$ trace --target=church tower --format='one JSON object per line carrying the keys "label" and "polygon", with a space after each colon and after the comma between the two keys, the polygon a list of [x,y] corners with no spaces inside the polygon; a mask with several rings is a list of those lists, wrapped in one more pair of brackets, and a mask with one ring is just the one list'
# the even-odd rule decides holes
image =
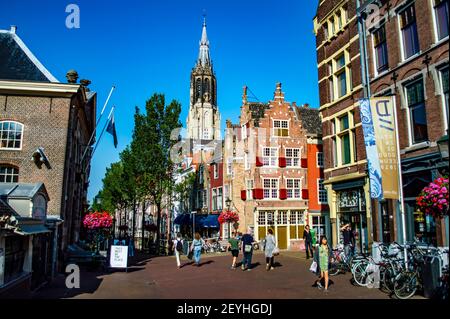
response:
{"label": "church tower", "polygon": [[206,28],[206,19],[204,19],[198,57],[197,61],[191,73],[190,90],[190,105],[189,114],[187,120],[187,126],[188,138],[196,140],[220,140],[220,114],[217,105],[217,89],[216,78],[213,69],[209,48],[209,43]]}

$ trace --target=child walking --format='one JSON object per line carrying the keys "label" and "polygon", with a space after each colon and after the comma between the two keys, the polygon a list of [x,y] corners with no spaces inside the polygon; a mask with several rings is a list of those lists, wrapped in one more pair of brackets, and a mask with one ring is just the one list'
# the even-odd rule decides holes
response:
{"label": "child walking", "polygon": [[328,243],[326,236],[322,236],[319,243],[319,263],[321,275],[319,279],[316,282],[319,289],[323,288],[322,284],[321,283],[322,278],[324,278],[325,284],[325,292],[328,292],[329,276],[328,274],[329,258],[330,253]]}

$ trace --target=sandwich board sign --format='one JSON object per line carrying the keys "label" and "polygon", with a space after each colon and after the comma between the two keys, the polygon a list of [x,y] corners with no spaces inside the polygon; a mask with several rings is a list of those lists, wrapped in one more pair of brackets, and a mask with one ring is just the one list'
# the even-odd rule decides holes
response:
{"label": "sandwich board sign", "polygon": [[110,267],[113,268],[127,268],[128,258],[128,246],[124,246],[112,245],[111,248],[110,263]]}

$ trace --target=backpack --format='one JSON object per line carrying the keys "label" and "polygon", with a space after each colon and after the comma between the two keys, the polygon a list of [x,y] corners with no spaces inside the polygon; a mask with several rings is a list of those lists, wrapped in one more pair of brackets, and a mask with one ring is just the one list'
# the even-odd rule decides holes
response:
{"label": "backpack", "polygon": [[177,240],[176,246],[176,250],[179,252],[181,252],[183,249],[183,245],[181,241],[182,240]]}

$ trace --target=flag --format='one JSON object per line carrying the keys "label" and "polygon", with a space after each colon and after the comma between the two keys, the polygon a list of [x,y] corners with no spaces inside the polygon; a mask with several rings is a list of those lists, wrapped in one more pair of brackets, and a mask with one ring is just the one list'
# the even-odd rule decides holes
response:
{"label": "flag", "polygon": [[113,112],[112,116],[109,121],[106,131],[112,135],[114,140],[114,145],[116,149],[117,147],[118,142],[117,138],[117,135],[115,125],[114,114]]}

